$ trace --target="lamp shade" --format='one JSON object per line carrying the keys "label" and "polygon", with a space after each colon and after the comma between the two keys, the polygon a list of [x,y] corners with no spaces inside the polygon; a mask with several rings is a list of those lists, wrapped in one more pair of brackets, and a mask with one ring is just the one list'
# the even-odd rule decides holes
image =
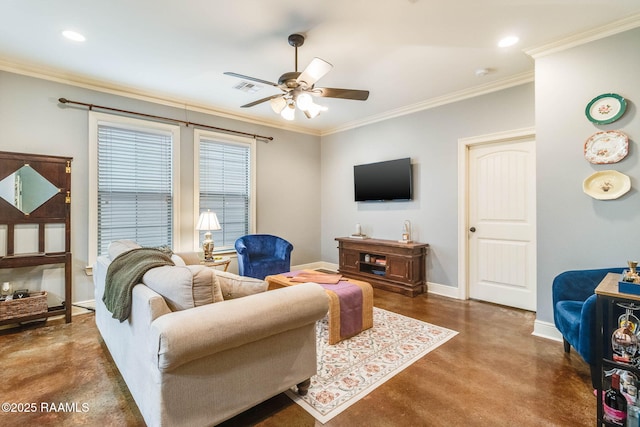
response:
{"label": "lamp shade", "polygon": [[287,120],[294,120],[295,116],[295,104],[293,101],[287,105],[280,113],[283,118]]}
{"label": "lamp shade", "polygon": [[201,213],[196,227],[197,230],[222,230],[216,214],[209,210]]}
{"label": "lamp shade", "polygon": [[287,106],[287,102],[285,98],[283,97],[278,97],[270,100],[270,104],[273,110],[276,114],[280,114],[285,107]]}

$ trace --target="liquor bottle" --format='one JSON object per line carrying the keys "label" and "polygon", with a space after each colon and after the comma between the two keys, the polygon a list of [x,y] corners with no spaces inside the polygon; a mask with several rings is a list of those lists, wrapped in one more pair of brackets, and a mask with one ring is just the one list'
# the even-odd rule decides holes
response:
{"label": "liquor bottle", "polygon": [[604,403],[603,407],[604,411],[604,419],[613,424],[619,426],[626,426],[627,410],[627,401],[620,391],[620,374],[614,373],[611,378],[611,388],[607,390],[604,396]]}

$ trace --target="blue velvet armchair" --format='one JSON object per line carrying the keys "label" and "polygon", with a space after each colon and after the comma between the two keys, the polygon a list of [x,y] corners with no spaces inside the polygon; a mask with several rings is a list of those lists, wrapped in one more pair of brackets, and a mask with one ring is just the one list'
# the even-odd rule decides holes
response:
{"label": "blue velvet armchair", "polygon": [[263,279],[268,275],[283,273],[290,270],[290,254],[293,249],[293,245],[284,239],[277,236],[265,234],[254,234],[241,237],[236,240],[235,246],[238,256],[239,275]]}
{"label": "blue velvet armchair", "polygon": [[594,367],[595,363],[596,315],[596,300],[595,289],[609,272],[622,273],[623,268],[607,268],[605,269],[577,270],[564,272],[555,277],[552,287],[553,308],[555,326],[562,333],[565,353],[569,353],[572,345],[578,353],[592,368],[592,381],[594,381]]}

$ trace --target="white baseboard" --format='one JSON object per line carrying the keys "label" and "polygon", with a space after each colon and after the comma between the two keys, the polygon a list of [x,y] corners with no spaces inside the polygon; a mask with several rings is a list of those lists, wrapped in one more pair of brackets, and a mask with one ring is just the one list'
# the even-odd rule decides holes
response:
{"label": "white baseboard", "polygon": [[428,282],[427,287],[427,292],[433,294],[451,298],[459,299],[458,288],[456,287],[449,286],[431,282]]}
{"label": "white baseboard", "polygon": [[73,302],[73,306],[82,309],[82,308],[86,308],[89,310],[95,310],[96,304],[95,299],[89,299],[91,300],[79,301]]}
{"label": "white baseboard", "polygon": [[553,323],[545,322],[546,321],[534,320],[534,330],[532,333],[532,335],[556,341],[562,342],[563,340],[562,334],[559,332]]}

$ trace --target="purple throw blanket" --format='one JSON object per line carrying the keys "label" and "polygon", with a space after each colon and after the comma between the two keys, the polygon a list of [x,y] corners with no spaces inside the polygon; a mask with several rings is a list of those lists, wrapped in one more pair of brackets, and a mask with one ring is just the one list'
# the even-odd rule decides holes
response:
{"label": "purple throw blanket", "polygon": [[[340,308],[340,337],[346,337],[353,336],[362,330],[362,321],[363,299],[362,290],[357,286],[352,284],[347,281],[341,281],[336,284],[326,284],[318,283],[326,290],[332,291],[338,296]],[[288,277],[294,277],[302,273],[300,270],[283,274]]]}

